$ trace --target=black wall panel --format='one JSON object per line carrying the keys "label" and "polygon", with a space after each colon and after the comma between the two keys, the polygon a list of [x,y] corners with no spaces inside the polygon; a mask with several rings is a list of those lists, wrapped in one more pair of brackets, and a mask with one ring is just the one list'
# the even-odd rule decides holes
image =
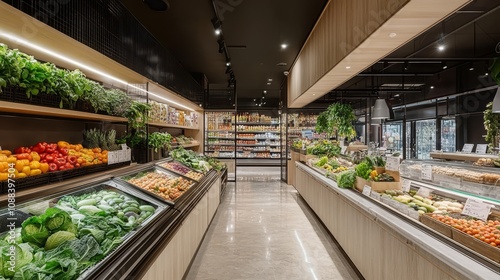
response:
{"label": "black wall panel", "polygon": [[88,46],[123,65],[168,88],[197,103],[201,103],[203,99],[203,89],[173,56],[146,30],[118,0],[95,0],[91,1],[73,0],[3,0],[3,1]]}

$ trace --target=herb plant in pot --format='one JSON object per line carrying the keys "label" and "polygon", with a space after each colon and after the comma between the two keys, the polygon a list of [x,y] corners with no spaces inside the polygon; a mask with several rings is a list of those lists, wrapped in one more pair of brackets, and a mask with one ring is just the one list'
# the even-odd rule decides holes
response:
{"label": "herb plant in pot", "polygon": [[172,139],[171,135],[165,132],[165,133],[158,132],[154,132],[149,135],[148,140],[148,145],[151,149],[152,155],[152,159],[157,160],[161,159],[162,155],[162,151],[165,147],[169,147]]}
{"label": "herb plant in pot", "polygon": [[331,137],[336,133],[340,141],[342,144],[345,137],[349,138],[349,139],[357,135],[356,134],[353,123],[356,119],[354,112],[352,108],[349,104],[337,103],[329,105],[328,109],[320,114],[317,119],[316,132],[321,133],[327,133],[328,136]]}

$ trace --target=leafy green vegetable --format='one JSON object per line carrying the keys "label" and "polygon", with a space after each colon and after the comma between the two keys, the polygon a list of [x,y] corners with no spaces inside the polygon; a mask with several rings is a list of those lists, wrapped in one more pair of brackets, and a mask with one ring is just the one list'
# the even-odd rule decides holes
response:
{"label": "leafy green vegetable", "polygon": [[50,250],[69,240],[77,239],[74,233],[65,231],[59,231],[55,233],[51,235],[50,235],[45,244],[45,250]]}
{"label": "leafy green vegetable", "polygon": [[91,216],[94,215],[99,215],[104,214],[105,211],[95,206],[91,205],[86,205],[79,207],[78,210],[81,213],[85,215]]}
{"label": "leafy green vegetable", "polygon": [[30,242],[39,246],[44,246],[46,239],[50,236],[49,230],[45,227],[44,222],[42,218],[38,216],[33,216],[24,221],[22,225],[21,235],[24,242]]}
{"label": "leafy green vegetable", "polygon": [[73,228],[72,218],[71,217],[68,213],[57,208],[48,208],[42,218],[44,221],[45,225],[49,231],[63,231],[72,230]]}
{"label": "leafy green vegetable", "polygon": [[92,228],[82,228],[79,233],[82,236],[86,235],[90,235],[93,236],[100,244],[105,238],[105,233],[103,230]]}
{"label": "leafy green vegetable", "polygon": [[371,170],[372,172],[373,166],[369,160],[365,159],[359,164],[355,167],[356,175],[367,180],[370,176],[370,174]]}
{"label": "leafy green vegetable", "polygon": [[325,156],[321,158],[315,165],[319,167],[320,167],[328,163],[328,158],[329,157]]}
{"label": "leafy green vegetable", "polygon": [[337,175],[337,185],[341,188],[353,188],[355,184],[356,180],[356,172],[353,170],[349,170],[342,172]]}

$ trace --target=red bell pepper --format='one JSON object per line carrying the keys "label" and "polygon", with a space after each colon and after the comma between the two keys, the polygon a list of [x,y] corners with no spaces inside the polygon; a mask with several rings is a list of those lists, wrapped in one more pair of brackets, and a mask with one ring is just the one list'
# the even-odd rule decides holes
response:
{"label": "red bell pepper", "polygon": [[40,160],[44,160],[47,154],[45,153],[41,153],[43,154],[39,154],[40,158]]}
{"label": "red bell pepper", "polygon": [[28,147],[19,147],[15,149],[14,152],[15,154],[19,154],[28,153],[28,155],[31,151]]}
{"label": "red bell pepper", "polygon": [[77,162],[77,157],[75,156],[69,156],[68,155],[67,160],[70,164],[75,165]]}
{"label": "red bell pepper", "polygon": [[60,167],[65,165],[66,163],[66,159],[62,158],[58,158],[54,159],[54,164],[55,162],[57,166]]}
{"label": "red bell pepper", "polygon": [[73,169],[74,167],[74,165],[69,162],[65,162],[67,163],[63,166],[67,169]]}
{"label": "red bell pepper", "polygon": [[63,155],[63,156],[67,156],[69,151],[67,148],[59,148],[59,153]]}
{"label": "red bell pepper", "polygon": [[78,163],[76,163],[75,166],[75,168],[79,168],[81,165]]}
{"label": "red bell pepper", "polygon": [[45,160],[49,163],[53,162],[55,158],[54,157],[54,156],[50,154],[46,154],[44,160]]}
{"label": "red bell pepper", "polygon": [[50,172],[57,171],[58,169],[58,167],[56,163],[50,163],[49,166],[49,170]]}
{"label": "red bell pepper", "polygon": [[42,142],[40,142],[36,144],[32,149],[32,151],[34,151],[40,154],[45,152],[46,148],[46,144],[45,147]]}
{"label": "red bell pepper", "polygon": [[67,170],[67,168],[63,165],[61,166],[59,166],[58,170],[60,171]]}
{"label": "red bell pepper", "polygon": [[41,161],[40,159],[40,163],[48,163],[46,159],[42,159]]}
{"label": "red bell pepper", "polygon": [[53,144],[47,144],[46,147],[45,152],[49,154],[52,154],[57,151],[57,144],[51,143]]}
{"label": "red bell pepper", "polygon": [[31,157],[30,153],[19,153],[21,154],[16,154],[17,159],[19,160],[28,159],[30,161],[32,161],[32,155]]}

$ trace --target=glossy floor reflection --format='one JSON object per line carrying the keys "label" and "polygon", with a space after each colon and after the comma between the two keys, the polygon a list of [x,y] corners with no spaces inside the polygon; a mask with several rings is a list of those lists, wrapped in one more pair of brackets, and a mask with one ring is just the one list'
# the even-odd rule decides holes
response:
{"label": "glossy floor reflection", "polygon": [[294,188],[275,180],[276,175],[279,179],[279,169],[268,169],[263,170],[248,169],[242,173],[238,169],[238,177],[249,178],[245,172],[256,173],[256,181],[240,180],[236,183],[229,183],[218,211],[188,274],[186,279],[211,279],[215,280],[256,279],[359,279],[321,225],[311,213],[310,210],[298,196]]}

